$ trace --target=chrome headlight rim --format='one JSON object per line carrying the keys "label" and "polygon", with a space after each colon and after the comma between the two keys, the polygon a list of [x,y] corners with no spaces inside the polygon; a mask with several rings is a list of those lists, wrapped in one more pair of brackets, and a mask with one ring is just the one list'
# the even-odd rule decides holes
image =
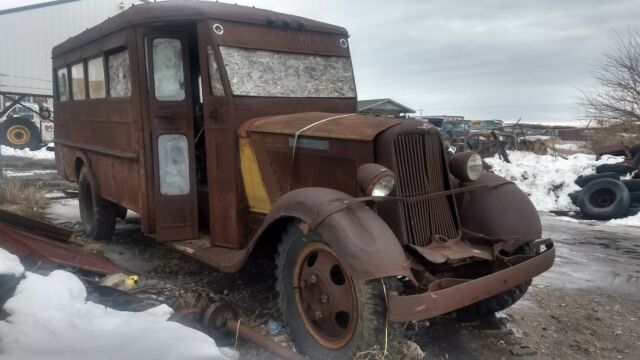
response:
{"label": "chrome headlight rim", "polygon": [[482,157],[476,152],[470,151],[466,151],[454,155],[449,161],[449,168],[452,175],[462,182],[472,182],[477,180],[480,178],[483,168]]}
{"label": "chrome headlight rim", "polygon": [[368,163],[360,166],[357,170],[357,182],[360,189],[366,196],[379,197],[385,197],[390,195],[393,191],[397,182],[395,174],[390,170],[380,164]]}

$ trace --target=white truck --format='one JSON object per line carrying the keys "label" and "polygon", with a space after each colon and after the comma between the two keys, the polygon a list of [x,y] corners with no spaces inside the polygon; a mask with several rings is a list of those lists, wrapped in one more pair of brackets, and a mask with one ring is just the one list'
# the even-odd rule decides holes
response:
{"label": "white truck", "polygon": [[38,104],[25,102],[17,104],[0,119],[0,144],[18,149],[23,149],[38,150],[47,144],[53,141],[54,125],[52,120],[43,118],[50,118],[51,112],[49,109],[41,110]]}

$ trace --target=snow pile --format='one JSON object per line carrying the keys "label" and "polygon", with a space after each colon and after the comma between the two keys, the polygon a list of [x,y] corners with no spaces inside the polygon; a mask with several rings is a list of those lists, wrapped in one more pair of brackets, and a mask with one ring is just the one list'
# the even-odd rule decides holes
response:
{"label": "snow pile", "polygon": [[538,211],[568,211],[577,210],[567,195],[572,192],[580,189],[574,182],[578,176],[595,173],[596,166],[607,163],[616,163],[621,161],[621,157],[604,156],[599,160],[595,161],[595,155],[579,154],[570,155],[566,159],[561,157],[555,157],[551,155],[538,155],[528,152],[509,151],[510,164],[504,162],[497,157],[484,159],[492,166],[493,172],[514,182],[528,195]]}
{"label": "snow pile", "polygon": [[21,276],[24,272],[24,268],[21,263],[18,257],[11,253],[1,248],[0,249],[0,275],[6,275]]}
{"label": "snow pile", "polygon": [[[5,303],[4,310],[10,315],[6,321],[0,321],[0,359],[49,359],[53,360],[118,359],[154,360],[165,359],[237,359],[236,351],[218,348],[213,340],[204,334],[175,322],[165,321],[173,312],[168,306],[163,305],[138,313],[118,311],[85,300],[87,293],[83,284],[73,273],[57,270],[46,276],[28,272],[17,288],[14,296]],[[6,251],[0,249],[0,264],[4,264]]]}
{"label": "snow pile", "polygon": [[55,152],[46,150],[46,147],[39,150],[33,151],[26,149],[20,150],[10,147],[4,145],[0,145],[0,156],[10,156],[30,158],[37,159],[55,159]]}

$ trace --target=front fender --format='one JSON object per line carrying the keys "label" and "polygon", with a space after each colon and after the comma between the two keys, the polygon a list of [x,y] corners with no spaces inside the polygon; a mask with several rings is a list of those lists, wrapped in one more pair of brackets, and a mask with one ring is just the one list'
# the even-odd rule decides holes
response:
{"label": "front fender", "polygon": [[[409,268],[409,262],[400,243],[386,223],[371,209],[362,203],[356,202],[328,216],[318,223],[315,229],[336,253],[345,269],[351,276],[359,280],[368,280],[390,276],[404,276],[412,278]],[[280,219],[288,217],[298,218],[307,224],[313,224],[317,218],[321,207],[331,201],[349,199],[353,197],[339,191],[325,188],[301,188],[289,192],[276,201],[261,227],[255,235],[252,243],[257,242],[265,231],[273,223]]]}
{"label": "front fender", "polygon": [[465,193],[460,203],[460,217],[464,231],[464,238],[469,241],[493,244],[502,243],[502,248],[511,251],[523,244],[541,238],[542,234],[541,222],[537,211],[527,195],[512,182],[492,173],[483,172],[480,178],[474,182],[470,182],[464,185],[487,185],[486,189]]}

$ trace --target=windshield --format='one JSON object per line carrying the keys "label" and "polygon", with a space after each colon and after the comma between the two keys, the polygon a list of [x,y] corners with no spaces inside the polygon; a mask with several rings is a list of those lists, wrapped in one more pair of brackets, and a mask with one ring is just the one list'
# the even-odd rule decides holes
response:
{"label": "windshield", "polygon": [[233,94],[241,96],[286,97],[322,97],[347,98],[356,96],[355,86],[350,58],[343,57],[301,54],[221,46],[220,49]]}

